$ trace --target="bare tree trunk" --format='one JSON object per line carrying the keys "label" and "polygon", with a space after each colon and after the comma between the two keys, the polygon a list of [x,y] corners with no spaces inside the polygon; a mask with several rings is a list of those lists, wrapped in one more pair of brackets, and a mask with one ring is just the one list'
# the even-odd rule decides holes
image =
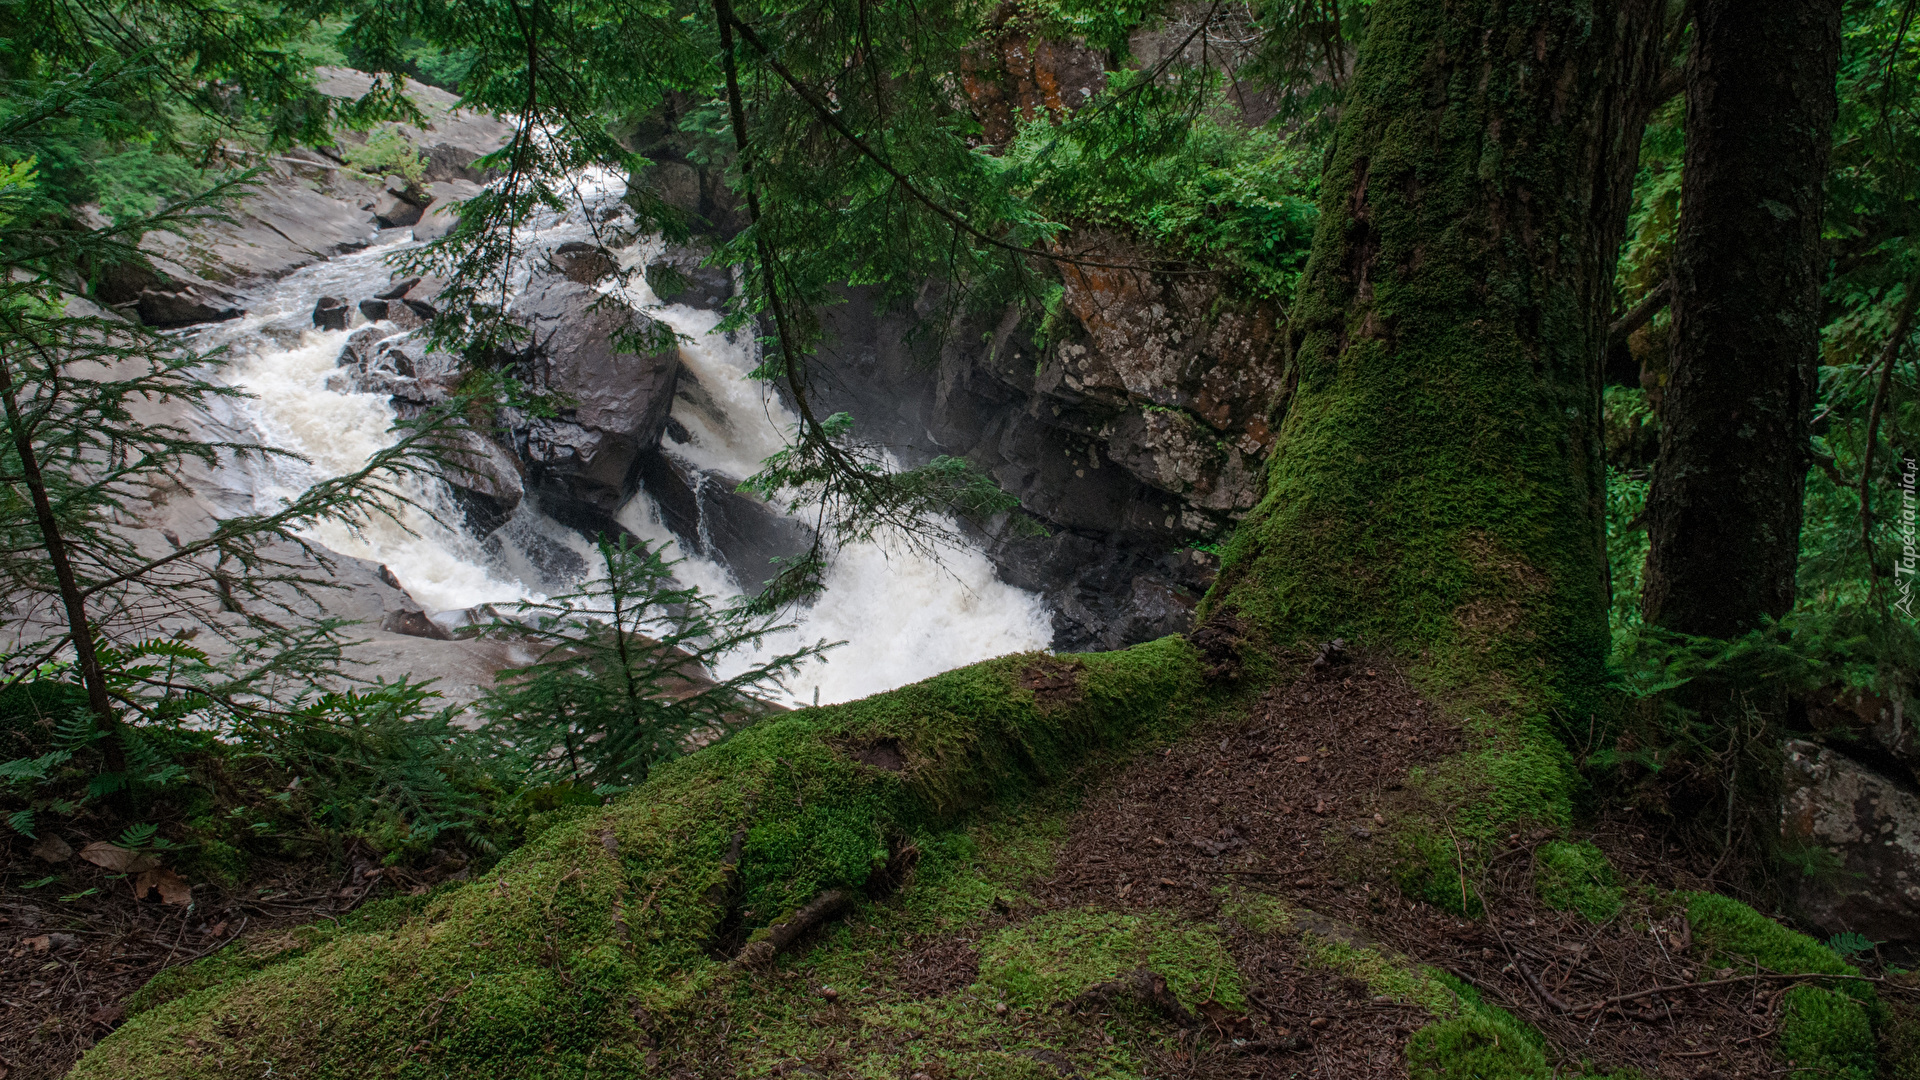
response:
{"label": "bare tree trunk", "polygon": [[[14,433],[16,450],[35,511],[38,527],[53,567],[90,709],[103,732],[116,733],[119,726],[94,644],[91,624],[47,491],[45,481],[18,400],[18,394],[7,358],[0,354],[0,392],[9,426]],[[125,772],[124,749],[117,738],[110,738],[104,747],[110,771]]]}
{"label": "bare tree trunk", "polygon": [[1688,65],[1684,192],[1674,262],[1671,380],[1666,392],[1660,453],[1647,508],[1651,542],[1643,606],[1648,623],[1690,634],[1732,638],[1792,608],[1819,343],[1822,193],[1836,108],[1836,74],[1840,44],[1839,0],[1795,0],[1757,5],[1728,0],[1701,0],[1696,7],[1696,37]]}

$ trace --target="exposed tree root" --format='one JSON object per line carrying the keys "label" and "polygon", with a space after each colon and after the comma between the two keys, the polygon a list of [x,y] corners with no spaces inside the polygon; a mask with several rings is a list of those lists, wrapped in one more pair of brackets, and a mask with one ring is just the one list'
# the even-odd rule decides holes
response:
{"label": "exposed tree root", "polygon": [[775,957],[789,948],[810,930],[837,916],[854,903],[853,893],[843,889],[833,889],[824,892],[783,920],[767,926],[763,937],[758,935],[741,950],[733,961],[739,966],[756,968],[768,965]]}

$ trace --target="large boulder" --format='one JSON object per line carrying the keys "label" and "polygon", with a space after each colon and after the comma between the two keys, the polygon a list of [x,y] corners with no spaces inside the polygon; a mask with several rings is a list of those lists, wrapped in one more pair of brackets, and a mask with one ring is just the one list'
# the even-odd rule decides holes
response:
{"label": "large boulder", "polygon": [[658,508],[663,522],[678,538],[683,549],[722,563],[744,591],[757,592],[765,587],[778,571],[772,560],[802,554],[812,543],[812,532],[800,521],[781,515],[766,504],[734,490],[734,481],[696,468],[664,451],[654,450],[641,455],[638,469],[642,484]]}
{"label": "large boulder", "polygon": [[644,270],[646,281],[660,300],[706,310],[721,310],[735,292],[732,268],[725,266],[705,265],[712,252],[711,247],[701,242],[686,244],[666,244],[660,252],[648,262]]}
{"label": "large boulder", "polygon": [[435,182],[429,185],[428,192],[431,198],[418,222],[413,227],[413,236],[417,241],[428,242],[439,239],[454,230],[458,223],[457,205],[478,194],[481,189],[478,185],[465,180],[455,179]]}
{"label": "large boulder", "polygon": [[1920,944],[1920,795],[1833,749],[1796,739],[1785,744],[1782,837],[1788,847],[1827,853],[1810,861],[1810,872],[1799,882],[1798,899],[1805,915],[1825,932],[1855,931],[1876,941],[1911,947]]}
{"label": "large boulder", "polygon": [[146,264],[123,263],[105,269],[96,285],[95,298],[119,311],[133,313],[145,325],[168,328],[234,319],[244,313],[244,301],[233,291],[207,279],[166,258],[150,255]]}
{"label": "large boulder", "polygon": [[647,349],[646,342],[663,339],[661,329],[651,320],[588,287],[563,277],[537,283],[513,305],[513,313],[532,333],[517,366],[519,377],[533,389],[551,395],[559,411],[552,417],[522,416],[514,426],[515,445],[527,469],[530,485],[542,494],[542,506],[561,520],[591,529],[603,528],[637,485],[636,467],[643,453],[658,446],[670,411],[680,367],[677,346]]}
{"label": "large boulder", "polygon": [[347,173],[317,153],[295,151],[267,163],[268,168],[259,185],[227,210],[225,221],[212,218],[183,233],[151,232],[142,239],[142,248],[223,287],[244,290],[281,277],[294,270],[371,244],[379,228],[371,211],[375,191],[361,178]]}
{"label": "large boulder", "polygon": [[[477,160],[504,147],[514,136],[514,126],[496,118],[456,108],[457,95],[410,79],[404,85],[404,94],[420,109],[426,121],[423,125],[395,124],[390,127],[413,146],[424,164],[425,182],[457,180],[484,183],[497,177],[497,171],[477,166]],[[316,89],[329,97],[357,99],[368,93],[374,83],[370,75],[350,68],[316,67]],[[340,136],[343,142],[360,143],[368,138],[365,133],[343,132]]]}
{"label": "large boulder", "polygon": [[[418,417],[428,408],[447,399],[462,370],[458,357],[429,349],[413,335],[370,325],[351,333],[337,361],[338,370],[329,377],[328,388],[339,392],[386,393],[399,419]],[[483,537],[505,522],[522,501],[525,493],[520,463],[491,432],[465,426],[446,433],[440,447],[441,473],[472,532]],[[361,303],[393,304],[406,311],[403,300],[381,298]],[[405,287],[387,292],[405,293]]]}
{"label": "large boulder", "polygon": [[1840,746],[1858,759],[1873,761],[1878,769],[1902,778],[1906,785],[1920,787],[1920,726],[1906,707],[1905,695],[1897,690],[1885,696],[1859,687],[1827,687],[1812,693],[1804,702],[1808,723],[1826,745]]}

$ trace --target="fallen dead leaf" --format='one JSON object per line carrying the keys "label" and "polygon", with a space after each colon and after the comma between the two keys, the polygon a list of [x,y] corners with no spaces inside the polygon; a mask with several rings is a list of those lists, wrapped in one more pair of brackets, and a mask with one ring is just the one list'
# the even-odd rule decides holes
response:
{"label": "fallen dead leaf", "polygon": [[1297,756],[1293,759],[1295,763],[1307,763],[1311,760],[1310,756],[1304,755]]}
{"label": "fallen dead leaf", "polygon": [[91,1013],[88,1018],[90,1022],[104,1026],[110,1027],[125,1017],[125,1007],[117,1004],[108,1004],[98,1008]]}
{"label": "fallen dead leaf", "polygon": [[46,862],[55,864],[63,862],[70,858],[73,853],[71,846],[60,837],[50,833],[38,839],[29,850],[30,854]]}
{"label": "fallen dead leaf", "polygon": [[22,942],[36,952],[43,952],[48,950],[50,946],[50,935],[42,935],[26,939]]}
{"label": "fallen dead leaf", "polygon": [[145,900],[151,891],[157,891],[162,902],[171,905],[185,905],[191,902],[191,887],[170,868],[158,867],[141,872],[134,885],[134,892],[137,899]]}
{"label": "fallen dead leaf", "polygon": [[104,841],[96,841],[81,849],[79,855],[83,860],[111,871],[122,873],[139,873],[153,869],[159,865],[159,860],[151,855],[144,855]]}

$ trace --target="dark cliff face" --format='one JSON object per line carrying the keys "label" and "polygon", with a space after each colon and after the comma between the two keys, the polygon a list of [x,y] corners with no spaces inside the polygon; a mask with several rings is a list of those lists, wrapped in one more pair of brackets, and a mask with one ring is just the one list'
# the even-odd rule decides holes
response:
{"label": "dark cliff face", "polygon": [[[1020,512],[970,526],[1007,582],[1044,594],[1055,614],[1055,647],[1064,650],[1115,648],[1188,629],[1193,606],[1211,578],[1215,557],[1198,547],[1225,533],[1257,498],[1259,463],[1269,437],[1268,411],[1282,387],[1275,312],[1224,302],[1212,285],[1115,276],[1068,276],[1066,302],[1081,324],[1073,338],[1040,349],[1022,327],[1019,308],[956,325],[937,324],[938,286],[928,285],[919,304],[881,310],[871,289],[847,289],[844,302],[820,311],[826,341],[808,368],[815,411],[851,413],[857,440],[886,446],[908,467],[942,455],[965,457],[1021,501]],[[712,307],[724,299],[724,289],[695,287],[674,297],[679,302]],[[662,262],[683,270],[698,263],[693,252],[676,248]]]}
{"label": "dark cliff face", "polygon": [[[853,414],[856,438],[889,446],[909,466],[943,453],[966,458],[1019,499],[1027,525],[1004,518],[985,524],[982,536],[1005,581],[1045,594],[1055,613],[1056,649],[1114,648],[1187,629],[1192,607],[1212,576],[1213,557],[1197,547],[1223,534],[1254,503],[1267,402],[1279,389],[1278,363],[1265,364],[1271,343],[1209,316],[1209,303],[1148,281],[1109,297],[1069,281],[1068,306],[1101,313],[1107,342],[1091,331],[1043,350],[1021,331],[1018,309],[1007,310],[995,325],[960,325],[941,333],[914,310],[876,311],[870,294],[854,289],[846,303],[821,312],[828,339],[812,367],[816,408]],[[1192,407],[1237,382],[1255,407],[1216,409],[1210,419]],[[1271,328],[1272,316],[1254,312],[1238,324]]]}

